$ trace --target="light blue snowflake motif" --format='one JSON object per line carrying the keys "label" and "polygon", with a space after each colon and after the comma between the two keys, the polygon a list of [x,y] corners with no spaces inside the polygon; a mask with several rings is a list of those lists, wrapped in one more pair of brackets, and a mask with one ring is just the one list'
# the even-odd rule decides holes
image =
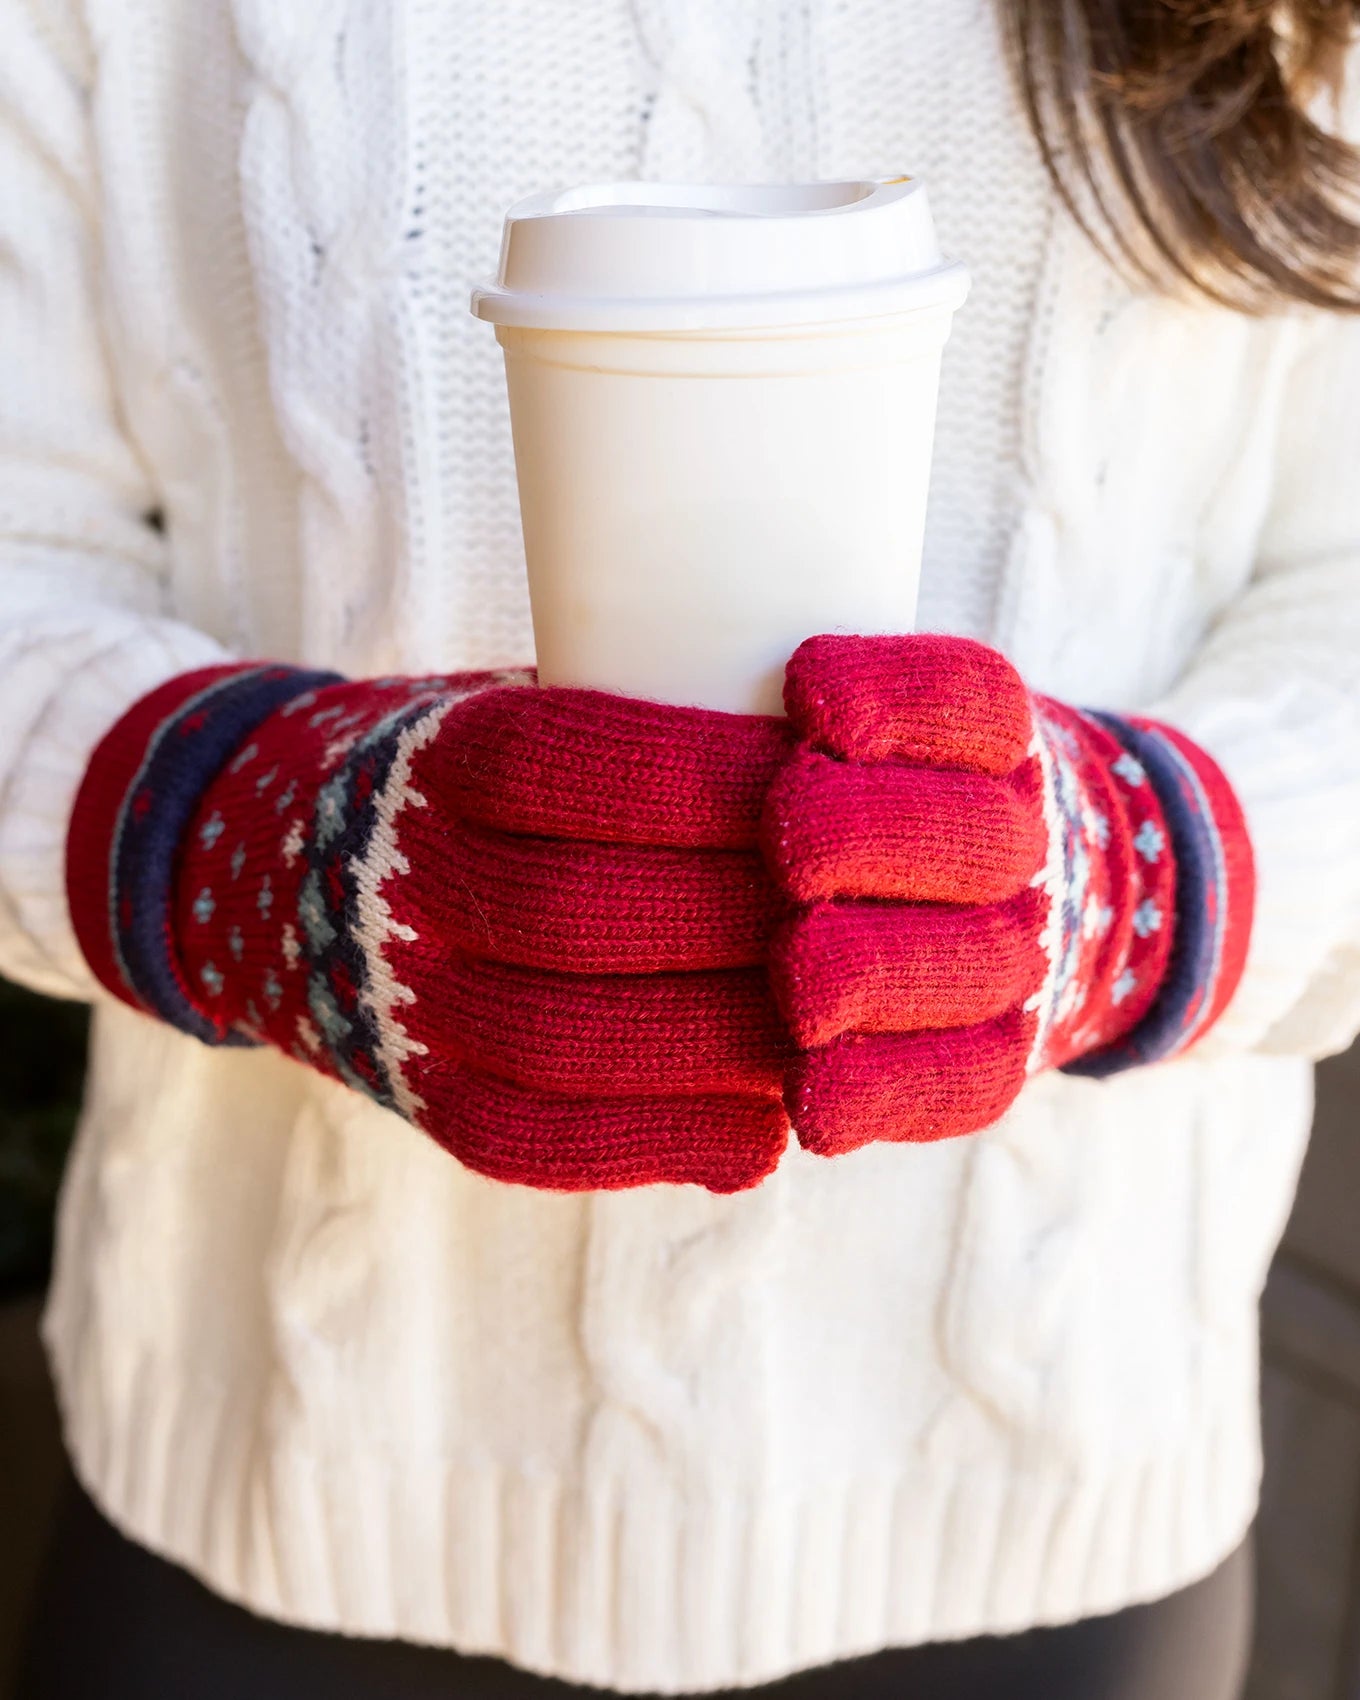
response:
{"label": "light blue snowflake motif", "polygon": [[1111,771],[1132,788],[1140,787],[1146,783],[1147,776],[1145,768],[1131,753],[1125,752],[1112,764]]}
{"label": "light blue snowflake motif", "polygon": [[1146,938],[1161,929],[1164,919],[1163,912],[1154,899],[1147,899],[1138,905],[1133,916],[1132,923],[1135,933],[1141,938]]}
{"label": "light blue snowflake motif", "polygon": [[342,707],[338,705],[332,705],[309,717],[308,724],[310,728],[315,729],[339,716],[344,712]]}
{"label": "light blue snowflake motif", "polygon": [[271,1010],[278,1010],[282,995],[282,987],[274,971],[270,969],[266,974],[263,984],[263,994]]}
{"label": "light blue snowflake motif", "polygon": [[242,959],[244,948],[244,940],[239,926],[233,926],[230,931],[228,939],[229,948],[233,959],[239,963]]}
{"label": "light blue snowflake motif", "polygon": [[1121,1005],[1136,988],[1138,983],[1137,978],[1131,971],[1126,969],[1116,980],[1111,992],[1112,1002],[1117,1006]]}
{"label": "light blue snowflake motif", "polygon": [[244,867],[246,859],[246,847],[242,841],[234,850],[231,858],[230,867],[233,879],[239,879]]}
{"label": "light blue snowflake motif", "polygon": [[216,904],[212,894],[210,888],[205,886],[200,892],[194,901],[192,908],[193,915],[200,924],[206,924],[215,912]]}
{"label": "light blue snowflake motif", "polygon": [[229,771],[233,775],[239,773],[258,753],[258,745],[252,741],[234,759],[230,764]]}
{"label": "light blue snowflake motif", "polygon": [[257,796],[262,795],[277,778],[279,769],[277,763],[255,780],[255,788]]}
{"label": "light blue snowflake motif", "polygon": [[209,994],[215,997],[221,994],[224,984],[224,976],[210,960],[200,969],[200,977]]}
{"label": "light blue snowflake motif", "polygon": [[265,874],[256,901],[257,910],[262,916],[267,918],[274,902],[274,896],[271,883],[271,875]]}
{"label": "light blue snowflake motif", "polygon": [[314,953],[322,950],[332,942],[336,936],[334,928],[330,924],[321,890],[319,875],[313,869],[305,878],[298,900],[298,912],[308,942]]}
{"label": "light blue snowflake motif", "polygon": [[199,834],[199,840],[204,849],[211,850],[220,838],[225,830],[225,823],[219,812],[214,811],[200,829]]}
{"label": "light blue snowflake motif", "polygon": [[1156,862],[1165,847],[1165,837],[1161,830],[1150,820],[1145,820],[1139,828],[1133,840],[1134,847],[1147,862]]}
{"label": "light blue snowflake motif", "polygon": [[285,789],[276,800],[274,806],[276,814],[282,814],[292,805],[296,795],[296,781],[290,781]]}
{"label": "light blue snowflake motif", "polygon": [[1107,904],[1102,904],[1096,897],[1091,897],[1087,903],[1083,918],[1083,931],[1086,938],[1101,938],[1109,931],[1114,919],[1114,910]]}

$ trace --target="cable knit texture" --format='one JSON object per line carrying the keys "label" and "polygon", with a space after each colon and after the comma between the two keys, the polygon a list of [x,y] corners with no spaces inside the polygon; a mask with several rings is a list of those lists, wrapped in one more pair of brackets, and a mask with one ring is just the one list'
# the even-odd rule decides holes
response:
{"label": "cable knit texture", "polygon": [[981,0],[621,0],[427,7],[406,0],[0,0],[0,970],[54,994],[93,995],[64,892],[62,847],[89,755],[128,708],[175,674],[259,655],[360,680],[521,666],[532,654],[500,351],[464,308],[470,282],[493,269],[505,205],[544,184],[643,174],[687,178],[919,173],[975,287],[945,356],[920,623],[997,646],[1044,697],[1176,727],[1215,760],[1242,805],[1256,857],[1257,905],[1245,973],[1230,1006],[1190,1056],[1096,1082],[1052,1071],[1033,1078],[1001,1122],[978,1138],[817,1158],[793,1141],[766,1184],[729,1198],[688,1186],[558,1195],[490,1184],[379,1107],[268,1049],[210,1048],[109,998],[100,1000],[85,1117],[65,1187],[47,1334],[76,1468],[118,1524],[253,1608],[307,1624],[489,1650],[564,1677],[643,1690],[725,1687],[878,1645],[1060,1621],[1162,1593],[1207,1570],[1236,1544],[1256,1504],[1255,1296],[1286,1211],[1309,1117],[1308,1058],[1348,1043],[1360,1017],[1360,326],[1295,313],[1256,321],[1128,288],[1057,212],[1006,73],[995,12]]}

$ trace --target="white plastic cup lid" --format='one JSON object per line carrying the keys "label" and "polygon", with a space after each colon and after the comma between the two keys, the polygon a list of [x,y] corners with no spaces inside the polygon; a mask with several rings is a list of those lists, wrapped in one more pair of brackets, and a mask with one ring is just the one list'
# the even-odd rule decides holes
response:
{"label": "white plastic cup lid", "polygon": [[684,185],[624,181],[542,193],[515,204],[506,215],[498,275],[473,291],[472,312],[497,325],[572,331],[670,331],[814,324],[931,308],[957,309],[968,290],[968,273],[941,254],[924,186],[911,178],[789,185]]}

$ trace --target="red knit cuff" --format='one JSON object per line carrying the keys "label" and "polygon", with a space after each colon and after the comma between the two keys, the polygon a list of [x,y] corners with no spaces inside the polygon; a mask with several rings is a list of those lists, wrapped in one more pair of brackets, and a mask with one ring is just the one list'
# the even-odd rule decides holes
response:
{"label": "red knit cuff", "polygon": [[1158,791],[1171,837],[1177,872],[1176,918],[1171,956],[1159,995],[1145,1018],[1117,1043],[1068,1065],[1070,1071],[1100,1077],[1183,1054],[1204,1037],[1225,1010],[1241,980],[1248,952],[1255,902],[1254,860],[1245,816],[1229,781],[1207,752],[1175,729],[1150,720],[1101,717],[1114,727]]}
{"label": "red knit cuff", "polygon": [[273,664],[215,667],[176,677],[133,705],[95,751],[77,799],[68,836],[68,892],[76,935],[96,976],[118,997],[210,1043],[239,1043],[242,1039],[205,1010],[187,987],[175,941],[171,910],[184,833],[202,795],[251,734],[278,709],[337,676]]}
{"label": "red knit cuff", "polygon": [[224,664],[176,675],[133,704],[102,739],[90,760],[77,795],[67,833],[65,874],[68,903],[76,937],[87,964],[103,986],[130,1006],[146,1012],[148,1008],[123,970],[117,945],[113,853],[123,808],[139,806],[128,796],[157,729],[178,714],[193,696],[215,682],[244,670],[239,664]]}
{"label": "red knit cuff", "polygon": [[1037,1060],[1044,1066],[1063,1066],[1087,1054],[1108,1049],[1137,1027],[1157,1001],[1171,958],[1177,895],[1177,869],[1161,798],[1140,764],[1133,760],[1109,721],[1044,697],[1035,701],[1056,762],[1074,768],[1077,783],[1056,781],[1055,811],[1066,875],[1066,901],[1055,910],[1048,929],[1056,955],[1051,1017],[1042,1027]]}
{"label": "red knit cuff", "polygon": [[1187,1028],[1182,1050],[1197,1042],[1222,1016],[1240,984],[1245,969],[1255,911],[1256,877],[1254,856],[1246,817],[1236,793],[1220,767],[1204,749],[1170,725],[1138,720],[1133,724],[1158,737],[1178,754],[1181,770],[1179,785],[1183,810],[1192,808],[1213,824],[1208,847],[1213,858],[1211,876],[1205,879],[1204,922],[1213,935],[1213,955],[1201,997],[1191,1002],[1186,1011]]}

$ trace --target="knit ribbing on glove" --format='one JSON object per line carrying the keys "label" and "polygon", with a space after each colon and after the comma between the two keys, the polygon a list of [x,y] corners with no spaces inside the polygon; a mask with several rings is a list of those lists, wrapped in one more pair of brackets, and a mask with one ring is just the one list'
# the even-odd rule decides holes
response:
{"label": "knit ribbing on glove", "polygon": [[472,1167],[499,1179],[566,1190],[692,1181],[723,1192],[754,1184],[776,1165],[788,1128],[779,1095],[788,1046],[763,971],[770,933],[785,908],[755,849],[763,797],[790,738],[777,721],[734,720],[715,741],[708,716],[582,692],[539,692],[521,674],[353,683],[281,667],[214,669],[173,680],[132,708],[95,753],[77,802],[68,841],[68,890],[79,941],[100,981],[125,1001],[211,1043],[268,1043],[399,1113]]}
{"label": "knit ribbing on glove", "polygon": [[785,1100],[803,1145],[829,1155],[875,1140],[927,1140],[973,1132],[999,1119],[1034,1072],[1053,1066],[1098,1076],[1177,1055],[1198,1040],[1223,1011],[1243,972],[1254,896],[1251,850],[1243,815],[1225,778],[1207,755],[1167,726],[1084,712],[1032,695],[1002,655],[970,640],[925,636],[904,638],[818,637],[801,646],[788,667],[785,702],[799,745],[771,786],[764,829],[767,858],[796,909],[772,943],[772,982],[800,1051],[788,1070]]}

